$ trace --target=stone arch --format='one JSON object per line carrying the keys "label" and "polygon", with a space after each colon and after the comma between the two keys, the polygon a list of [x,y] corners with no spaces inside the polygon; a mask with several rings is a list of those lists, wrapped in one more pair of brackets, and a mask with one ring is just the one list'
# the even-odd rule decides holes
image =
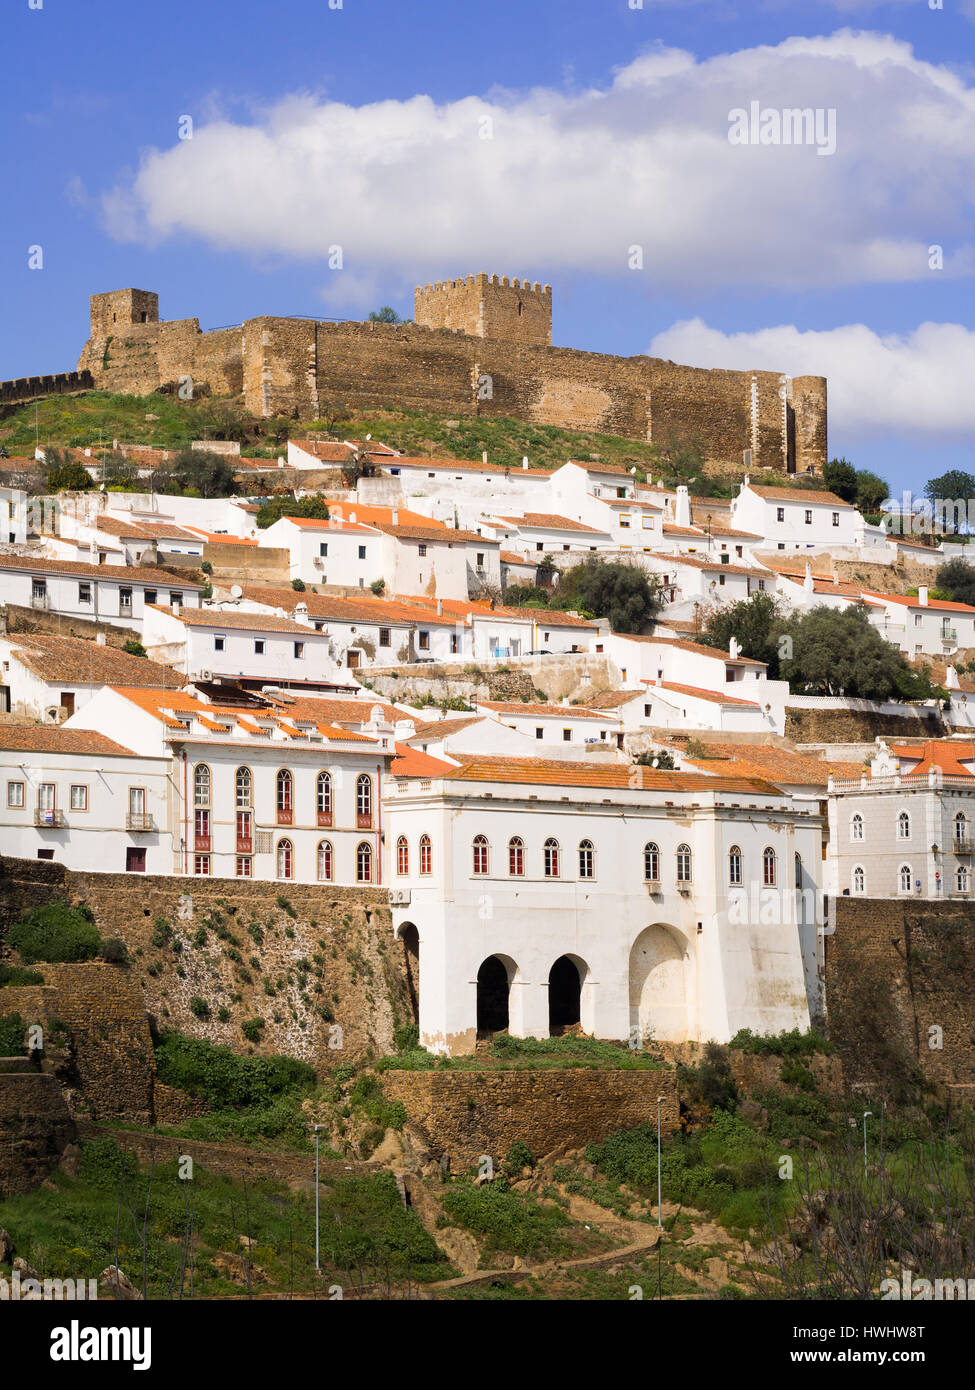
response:
{"label": "stone arch", "polygon": [[402,942],[403,954],[403,966],[406,982],[407,991],[413,1022],[419,1025],[419,994],[420,984],[419,961],[419,938],[418,929],[413,922],[404,922],[396,930],[395,936]]}
{"label": "stone arch", "polygon": [[591,1020],[583,1017],[590,1011],[586,1008],[588,992],[585,987],[589,976],[588,965],[580,958],[571,954],[564,954],[553,962],[548,978],[549,1036],[556,1036],[580,1024],[586,1032],[591,1031]]}
{"label": "stone arch", "polygon": [[645,928],[636,938],[631,948],[629,962],[629,996],[631,1033],[642,1039],[649,1030],[656,1041],[685,1041],[689,1032],[689,975],[686,943],[681,933],[664,924],[655,924]]}
{"label": "stone arch", "polygon": [[509,957],[495,953],[483,960],[477,972],[476,991],[476,1027],[478,1034],[490,1034],[509,1030],[515,1033],[517,1020],[513,1016],[511,988],[518,975],[518,966]]}

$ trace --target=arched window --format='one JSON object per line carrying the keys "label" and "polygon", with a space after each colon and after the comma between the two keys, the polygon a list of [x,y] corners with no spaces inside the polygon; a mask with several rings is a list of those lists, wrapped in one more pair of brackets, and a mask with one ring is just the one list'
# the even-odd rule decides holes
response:
{"label": "arched window", "polygon": [[366,774],[362,774],[357,778],[356,787],[356,805],[357,827],[362,828],[372,827],[372,778]]}
{"label": "arched window", "polygon": [[911,866],[907,864],[900,865],[898,877],[899,893],[910,893],[912,885],[912,871]]}
{"label": "arched window", "polygon": [[766,847],[763,853],[763,881],[765,886],[774,886],[776,882],[776,857],[774,849],[770,847]]}
{"label": "arched window", "polygon": [[326,839],[318,843],[317,854],[317,876],[320,881],[331,881],[333,877],[333,847],[331,842]]}
{"label": "arched window", "polygon": [[852,889],[854,895],[863,895],[865,892],[865,872],[862,866],[858,865],[854,867],[852,877]]}
{"label": "arched window", "polygon": [[277,879],[292,879],[294,870],[293,853],[293,846],[291,841],[287,839],[282,839],[278,842],[277,851]]}
{"label": "arched window", "polygon": [[801,890],[803,886],[803,869],[801,857],[797,852],[794,857],[795,871],[795,888]]}
{"label": "arched window", "polygon": [[590,840],[586,839],[579,844],[579,878],[594,879],[595,857],[594,846]]}
{"label": "arched window", "polygon": [[428,834],[422,834],[419,840],[419,871],[421,875],[428,875],[432,873],[432,850],[431,839]]}
{"label": "arched window", "polygon": [[856,813],[851,817],[850,824],[850,837],[851,841],[863,841],[864,837],[864,824],[862,815]]}
{"label": "arched window", "polygon": [[360,842],[356,851],[356,876],[357,882],[368,883],[372,881],[372,867],[373,853],[371,845],[367,842]]}
{"label": "arched window", "polygon": [[194,807],[199,808],[209,808],[211,799],[211,772],[209,766],[205,764],[197,764],[194,773]]}
{"label": "arched window", "polygon": [[969,835],[969,826],[968,819],[964,812],[958,812],[954,819],[954,833],[956,843],[962,843],[967,842]]}
{"label": "arched window", "polygon": [[398,837],[396,846],[397,856],[397,874],[401,876],[405,876],[409,874],[409,845],[406,837],[402,835]]}
{"label": "arched window", "polygon": [[559,858],[560,854],[560,847],[558,841],[550,836],[544,843],[543,854],[543,868],[544,876],[551,878],[558,877],[560,872]]}
{"label": "arched window", "polygon": [[472,845],[473,855],[473,875],[486,875],[489,871],[489,844],[486,836],[481,833],[474,837]]}
{"label": "arched window", "polygon": [[277,773],[276,782],[276,797],[277,823],[291,825],[293,816],[293,780],[292,773],[286,769],[282,769]]}
{"label": "arched window", "polygon": [[689,845],[683,843],[677,847],[676,856],[677,883],[690,883],[692,879],[692,853]]}
{"label": "arched window", "polygon": [[508,845],[509,861],[509,876],[524,876],[524,842],[518,835],[510,838]]}
{"label": "arched window", "polygon": [[741,885],[742,881],[742,851],[737,845],[732,847],[729,853],[729,884],[734,886]]}
{"label": "arched window", "polygon": [[649,842],[644,846],[644,879],[649,882],[659,882],[659,849],[657,843]]}
{"label": "arched window", "polygon": [[330,773],[323,771],[317,776],[316,795],[317,823],[321,826],[330,826],[332,822],[333,805],[332,800],[332,779]]}
{"label": "arched window", "polygon": [[966,893],[969,891],[970,881],[969,868],[964,865],[959,865],[956,871],[956,883],[957,891],[961,893]]}
{"label": "arched window", "polygon": [[905,809],[898,814],[898,838],[902,840],[910,839],[911,835],[911,817]]}
{"label": "arched window", "polygon": [[252,805],[252,774],[249,767],[244,766],[237,769],[235,778],[236,798],[236,809],[249,809]]}

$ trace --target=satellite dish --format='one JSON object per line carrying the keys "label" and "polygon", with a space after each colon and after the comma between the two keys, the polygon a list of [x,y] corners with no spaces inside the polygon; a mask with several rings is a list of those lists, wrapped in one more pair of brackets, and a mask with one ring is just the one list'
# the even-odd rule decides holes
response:
{"label": "satellite dish", "polygon": [[243,592],[241,586],[237,584],[232,586],[231,593],[231,597],[236,600],[239,600],[242,596]]}

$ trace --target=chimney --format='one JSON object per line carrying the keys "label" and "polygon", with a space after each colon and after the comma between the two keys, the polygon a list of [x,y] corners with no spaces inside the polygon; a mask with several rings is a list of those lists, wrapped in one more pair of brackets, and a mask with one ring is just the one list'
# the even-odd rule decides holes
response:
{"label": "chimney", "polygon": [[691,523],[691,516],[688,489],[686,485],[679,485],[676,490],[675,524],[682,527],[689,527]]}
{"label": "chimney", "polygon": [[918,600],[921,607],[928,607],[928,586],[923,585],[918,588]]}
{"label": "chimney", "polygon": [[357,514],[353,511],[349,513],[348,520],[350,524],[356,524]]}
{"label": "chimney", "polygon": [[391,514],[391,523],[394,525],[398,525],[398,509],[392,509]]}
{"label": "chimney", "polygon": [[172,612],[174,617],[179,617],[181,609],[181,604],[178,599],[173,602],[172,607]]}
{"label": "chimney", "polygon": [[443,615],[443,603],[442,599],[438,598],[436,608],[437,615],[438,617]]}

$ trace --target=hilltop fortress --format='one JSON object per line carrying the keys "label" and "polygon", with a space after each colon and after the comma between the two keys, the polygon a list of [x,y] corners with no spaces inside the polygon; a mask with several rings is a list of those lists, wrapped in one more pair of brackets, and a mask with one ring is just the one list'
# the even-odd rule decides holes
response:
{"label": "hilltop fortress", "polygon": [[827,458],[826,378],[809,376],[792,378],[773,372],[698,369],[646,356],[621,357],[552,346],[552,287],[483,273],[416,288],[414,323],[394,324],[261,316],[235,326],[202,333],[197,318],[161,322],[157,294],[129,288],[91,296],[91,334],[78,363],[79,378],[99,389],[138,394],[177,389],[240,397],[252,414],[310,418],[335,409],[419,409],[456,416],[505,416],[577,430],[593,430],[645,441],[700,440],[711,466],[769,468],[784,472],[819,472]]}

